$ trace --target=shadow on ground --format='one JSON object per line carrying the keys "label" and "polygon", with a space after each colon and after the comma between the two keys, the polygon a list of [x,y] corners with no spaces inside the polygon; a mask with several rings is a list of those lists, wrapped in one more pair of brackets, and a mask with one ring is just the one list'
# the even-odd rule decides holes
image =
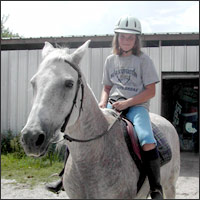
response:
{"label": "shadow on ground", "polygon": [[181,161],[180,176],[189,177],[199,177],[199,153],[189,152],[181,152]]}

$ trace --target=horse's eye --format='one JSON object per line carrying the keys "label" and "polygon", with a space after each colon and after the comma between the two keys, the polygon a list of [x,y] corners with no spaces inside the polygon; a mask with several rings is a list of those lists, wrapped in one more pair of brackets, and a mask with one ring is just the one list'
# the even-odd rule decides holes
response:
{"label": "horse's eye", "polygon": [[65,82],[65,86],[68,88],[72,88],[74,84],[75,83],[71,80],[66,80]]}

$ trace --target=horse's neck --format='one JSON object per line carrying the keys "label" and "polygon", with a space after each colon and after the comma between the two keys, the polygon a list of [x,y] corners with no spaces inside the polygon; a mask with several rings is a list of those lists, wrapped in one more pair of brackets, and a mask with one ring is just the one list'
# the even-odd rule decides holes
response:
{"label": "horse's neck", "polygon": [[[114,172],[123,181],[124,176],[128,176],[131,175],[133,181],[131,184],[132,186],[136,185],[138,177],[138,171],[135,172],[136,167],[128,153],[126,145],[124,141],[121,126],[121,124],[118,120],[107,133],[102,137],[92,141],[84,143],[74,142],[68,142],[68,146],[71,153],[71,157],[70,161],[74,164],[69,166],[77,166],[72,170],[77,170],[81,175],[82,178],[87,182],[91,181],[91,173],[95,173],[95,177],[92,177],[92,181],[99,183],[99,177],[105,177],[105,179],[110,180],[109,176]],[[93,138],[99,135],[108,130],[109,123],[102,111],[100,110],[96,101],[92,93],[89,88],[86,88],[85,95],[88,96],[84,98],[83,105],[83,110],[78,121],[71,127],[69,127],[69,132],[71,136],[77,139],[81,139],[85,140]],[[74,176],[78,176],[76,172]],[[121,182],[119,182],[120,188],[121,186]]]}
{"label": "horse's neck", "polygon": [[88,139],[92,138],[101,134],[107,130],[109,125],[103,113],[99,107],[95,98],[91,90],[88,86],[85,86],[84,91],[83,108],[82,108],[80,116],[76,123],[68,129],[69,133],[74,134],[72,135],[78,137],[78,139]]}
{"label": "horse's neck", "polygon": [[87,131],[91,131],[92,135],[98,135],[100,134],[107,129],[108,125],[108,123],[105,117],[99,107],[89,88],[87,89],[88,95],[87,93],[88,97],[84,104],[84,109],[82,117],[81,115],[81,120],[83,128],[83,130]]}
{"label": "horse's neck", "polygon": [[[102,134],[102,133],[107,131],[109,125],[103,113],[100,109],[95,98],[92,93],[90,89],[86,86],[85,85],[84,92],[83,107],[79,118],[74,125],[68,127],[68,134],[73,138],[75,138],[81,140],[86,140],[97,137],[97,136]],[[91,155],[91,158],[94,157],[99,156],[99,150],[102,149],[103,143],[102,137],[98,139],[88,142],[72,142],[68,144],[69,149],[71,152],[75,160],[83,160],[91,159],[87,155]]]}

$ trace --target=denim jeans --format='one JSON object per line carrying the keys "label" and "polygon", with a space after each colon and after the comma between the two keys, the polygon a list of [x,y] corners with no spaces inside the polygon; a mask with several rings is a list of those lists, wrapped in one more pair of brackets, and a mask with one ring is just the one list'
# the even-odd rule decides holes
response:
{"label": "denim jeans", "polygon": [[[153,143],[157,145],[157,143],[154,137],[154,135],[152,129],[149,113],[147,109],[145,107],[141,106],[132,106],[134,107],[130,107],[128,112],[126,115],[127,118],[134,124],[134,128],[137,134],[139,142],[141,146],[141,147],[145,144],[149,144]],[[109,102],[107,105],[107,108],[112,108],[112,106]]]}

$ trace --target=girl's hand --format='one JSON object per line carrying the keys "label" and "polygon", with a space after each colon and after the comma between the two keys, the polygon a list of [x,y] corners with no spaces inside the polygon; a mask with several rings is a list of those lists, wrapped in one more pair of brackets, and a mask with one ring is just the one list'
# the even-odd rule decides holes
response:
{"label": "girl's hand", "polygon": [[127,107],[128,109],[128,105],[126,100],[122,101],[119,101],[112,104],[112,105],[116,110],[121,111],[126,109]]}
{"label": "girl's hand", "polygon": [[103,102],[101,102],[98,104],[100,108],[106,108],[106,106],[107,104]]}

